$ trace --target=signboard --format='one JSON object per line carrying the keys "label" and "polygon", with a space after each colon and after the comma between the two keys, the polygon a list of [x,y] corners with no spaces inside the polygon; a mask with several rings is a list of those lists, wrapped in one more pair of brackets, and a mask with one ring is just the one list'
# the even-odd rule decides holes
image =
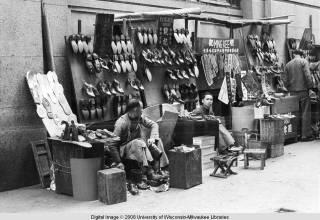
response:
{"label": "signboard", "polygon": [[211,38],[198,38],[196,47],[196,51],[199,53],[204,53],[223,54],[238,54],[239,52],[239,40],[237,39],[231,39]]}
{"label": "signboard", "polygon": [[166,16],[162,16],[160,18],[159,16],[158,31],[159,44],[161,45],[168,46],[172,44],[173,28],[173,17]]}

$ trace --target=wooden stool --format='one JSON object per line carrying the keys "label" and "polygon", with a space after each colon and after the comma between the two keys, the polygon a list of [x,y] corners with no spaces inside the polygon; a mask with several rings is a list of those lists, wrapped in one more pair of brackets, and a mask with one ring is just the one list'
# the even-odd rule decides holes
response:
{"label": "wooden stool", "polygon": [[126,176],[124,171],[120,169],[116,168],[110,168],[112,169],[107,169],[98,171],[98,196],[100,201],[104,203],[109,205],[127,201],[126,182]]}
{"label": "wooden stool", "polygon": [[250,154],[257,155],[260,157],[261,164],[260,169],[263,170],[265,166],[266,150],[267,149],[245,149],[244,152],[244,168],[247,169],[249,165],[249,156]]}

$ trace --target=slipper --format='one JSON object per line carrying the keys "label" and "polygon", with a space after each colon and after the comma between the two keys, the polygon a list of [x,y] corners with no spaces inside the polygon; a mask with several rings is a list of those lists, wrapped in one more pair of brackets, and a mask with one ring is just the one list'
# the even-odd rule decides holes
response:
{"label": "slipper", "polygon": [[116,35],[115,37],[117,49],[117,53],[120,54],[121,54],[122,48],[120,40],[120,36]]}
{"label": "slipper", "polygon": [[153,44],[154,43],[153,36],[153,31],[150,27],[148,30],[148,39],[150,44]]}
{"label": "slipper", "polygon": [[79,50],[78,46],[76,42],[76,36],[74,35],[70,35],[69,38],[69,42],[71,46],[74,53],[75,54],[77,54]]}
{"label": "slipper", "polygon": [[141,27],[138,27],[137,30],[137,36],[140,43],[141,44],[145,43],[144,42],[144,39],[142,33]]}
{"label": "slipper", "polygon": [[86,36],[86,40],[88,47],[88,52],[92,54],[93,52],[93,43],[92,39],[90,35],[88,35]]}
{"label": "slipper", "polygon": [[93,90],[93,86],[90,84],[84,81],[83,82],[83,90],[85,93],[86,94],[90,97],[95,97],[94,91]]}
{"label": "slipper", "polygon": [[127,49],[127,50],[129,54],[133,54],[134,52],[134,50],[133,45],[129,36],[127,34],[125,38],[126,39]]}
{"label": "slipper", "polygon": [[40,75],[42,75],[42,79],[43,87],[46,88],[46,91],[51,101],[55,104],[58,102],[57,98],[54,93],[53,90],[50,85],[49,80],[47,76],[48,75],[42,74]]}
{"label": "slipper", "polygon": [[132,68],[134,72],[137,72],[138,68],[137,63],[135,59],[135,55],[131,55],[130,58],[131,56],[131,62]]}
{"label": "slipper", "polygon": [[83,46],[83,50],[87,55],[89,51],[88,44],[87,44],[85,35],[82,34],[80,38],[82,42]]}
{"label": "slipper", "polygon": [[90,74],[94,74],[95,70],[95,67],[94,67],[92,54],[87,54],[85,62],[85,64]]}
{"label": "slipper", "polygon": [[79,34],[76,35],[76,40],[78,47],[78,52],[81,53],[82,53],[84,48],[83,45],[81,38]]}
{"label": "slipper", "polygon": [[125,60],[124,62],[124,57],[121,55],[119,55],[121,67],[122,73],[126,73],[127,70]]}
{"label": "slipper", "polygon": [[115,36],[112,36],[111,49],[112,47],[113,54],[116,54],[117,52],[117,47],[115,41]]}
{"label": "slipper", "polygon": [[123,51],[125,54],[128,53],[128,49],[127,44],[126,44],[124,35],[122,34],[120,38],[121,42],[121,46]]}
{"label": "slipper", "polygon": [[113,70],[116,70],[116,73],[121,73],[121,67],[119,61],[119,57],[116,55],[114,55],[114,63],[115,69]]}
{"label": "slipper", "polygon": [[143,30],[143,44],[145,44],[145,46],[148,42],[148,35],[146,27],[144,27]]}
{"label": "slipper", "polygon": [[146,65],[145,70],[144,72],[149,82],[153,81],[152,80],[152,76],[151,72],[147,66]]}
{"label": "slipper", "polygon": [[157,30],[153,30],[153,42],[156,46],[158,42],[158,37],[156,31]]}
{"label": "slipper", "polygon": [[112,87],[116,90],[115,91],[121,94],[124,94],[124,92],[120,85],[119,81],[115,79],[114,79],[112,83]]}
{"label": "slipper", "polygon": [[89,99],[89,105],[90,119],[92,120],[97,118],[95,104],[95,99]]}
{"label": "slipper", "polygon": [[126,65],[126,69],[128,73],[132,72],[133,70],[133,68],[129,60],[129,58],[127,54],[124,56],[125,63]]}
{"label": "slipper", "polygon": [[176,43],[180,44],[180,39],[178,34],[178,30],[176,29],[174,32],[174,37],[176,41]]}
{"label": "slipper", "polygon": [[102,116],[103,112],[102,114],[101,102],[101,98],[100,96],[96,96],[95,99],[95,104],[97,119],[102,119]]}
{"label": "slipper", "polygon": [[41,105],[37,104],[36,107],[37,108],[36,111],[39,117],[42,118],[47,118],[47,112],[45,108]]}
{"label": "slipper", "polygon": [[60,94],[58,97],[58,101],[63,110],[66,115],[68,115],[72,114],[72,111],[65,96],[63,95],[65,94]]}
{"label": "slipper", "polygon": [[108,89],[111,93],[113,95],[117,95],[117,93],[115,89],[113,87],[111,82],[109,82],[105,81],[106,84]]}
{"label": "slipper", "polygon": [[44,97],[43,96],[42,103],[42,104],[45,109],[47,113],[47,115],[49,119],[53,119],[54,115],[53,117],[53,114],[50,102]]}
{"label": "slipper", "polygon": [[100,63],[98,55],[95,53],[92,54],[93,62],[96,73],[100,73],[102,70],[101,63]]}

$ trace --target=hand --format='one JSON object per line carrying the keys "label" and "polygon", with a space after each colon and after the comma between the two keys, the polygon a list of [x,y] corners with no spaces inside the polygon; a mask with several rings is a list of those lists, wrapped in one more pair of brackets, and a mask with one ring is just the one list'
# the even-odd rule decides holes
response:
{"label": "hand", "polygon": [[155,144],[156,140],[157,139],[151,138],[147,140],[147,145],[149,146],[153,144]]}
{"label": "hand", "polygon": [[116,168],[118,168],[122,170],[124,170],[124,164],[120,162],[120,163],[117,164]]}

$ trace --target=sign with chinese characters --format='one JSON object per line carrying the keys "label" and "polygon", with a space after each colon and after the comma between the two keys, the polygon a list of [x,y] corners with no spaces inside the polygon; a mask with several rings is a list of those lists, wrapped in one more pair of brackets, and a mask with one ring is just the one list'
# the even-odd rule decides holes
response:
{"label": "sign with chinese characters", "polygon": [[167,16],[160,16],[158,22],[158,32],[159,44],[164,46],[168,46],[172,44],[173,28],[173,17]]}
{"label": "sign with chinese characters", "polygon": [[197,43],[197,49],[196,47],[197,52],[202,53],[222,54],[238,54],[239,52],[239,40],[237,39],[229,39],[211,38],[198,38]]}

